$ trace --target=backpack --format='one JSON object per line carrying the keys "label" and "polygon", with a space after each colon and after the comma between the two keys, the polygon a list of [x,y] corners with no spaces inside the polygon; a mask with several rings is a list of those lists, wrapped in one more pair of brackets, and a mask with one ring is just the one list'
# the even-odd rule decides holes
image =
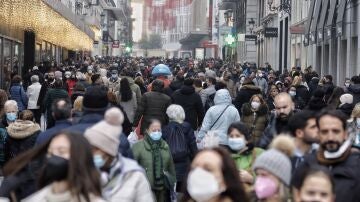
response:
{"label": "backpack", "polygon": [[176,162],[183,159],[188,156],[189,152],[186,139],[185,136],[182,125],[177,123],[172,126],[168,126],[163,129],[163,133],[167,135],[163,137],[169,146],[174,162]]}
{"label": "backpack", "polygon": [[205,112],[211,107],[215,105],[214,101],[215,93],[210,95],[209,95],[206,100],[205,103],[205,108],[204,106]]}

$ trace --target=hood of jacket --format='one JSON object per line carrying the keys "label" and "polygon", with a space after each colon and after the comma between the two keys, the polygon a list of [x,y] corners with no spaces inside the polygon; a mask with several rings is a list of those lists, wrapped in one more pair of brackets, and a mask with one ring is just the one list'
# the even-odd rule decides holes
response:
{"label": "hood of jacket", "polygon": [[228,105],[232,103],[232,99],[228,90],[224,89],[221,89],[217,91],[215,95],[214,100],[215,105],[226,104]]}
{"label": "hood of jacket", "polygon": [[[248,116],[248,115],[252,115],[253,113],[252,109],[251,108],[251,104],[249,103],[245,103],[243,106],[243,115]],[[265,115],[267,114],[269,110],[266,104],[261,104],[257,112],[258,115],[260,116]]]}
{"label": "hood of jacket", "polygon": [[353,84],[349,86],[348,90],[353,93],[360,93],[360,84]]}
{"label": "hood of jacket", "polygon": [[259,91],[260,94],[261,90],[259,87],[258,87],[254,85],[248,84],[244,85],[239,89],[242,90],[248,90]]}
{"label": "hood of jacket", "polygon": [[195,93],[195,88],[193,86],[189,86],[183,85],[180,90],[181,93],[185,95],[189,95]]}
{"label": "hood of jacket", "polygon": [[15,122],[10,124],[7,128],[7,133],[8,131],[9,136],[15,139],[23,139],[30,136],[34,134],[35,132],[40,131],[40,126],[37,124],[31,121],[16,120]]}

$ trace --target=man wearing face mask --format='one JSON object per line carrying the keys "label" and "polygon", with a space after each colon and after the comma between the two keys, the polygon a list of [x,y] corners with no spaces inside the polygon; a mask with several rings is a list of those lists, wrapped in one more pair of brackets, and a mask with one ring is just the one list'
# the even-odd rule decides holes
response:
{"label": "man wearing face mask", "polygon": [[87,72],[85,74],[86,80],[89,85],[92,83],[91,78],[94,72],[93,65],[92,67],[91,65],[87,67]]}
{"label": "man wearing face mask", "polygon": [[297,168],[304,159],[305,155],[313,153],[317,149],[319,140],[318,133],[318,128],[316,124],[316,119],[315,112],[307,110],[303,110],[293,115],[289,120],[289,126],[291,133],[295,138],[295,143],[296,147],[295,150],[294,155],[291,159],[292,163],[292,167],[293,169]]}
{"label": "man wearing face mask", "polygon": [[122,201],[123,202],[154,202],[150,185],[146,178],[145,171],[133,160],[124,157],[119,153],[118,148],[120,143],[119,141],[119,137],[122,131],[121,125],[124,119],[122,112],[116,108],[110,108],[105,114],[104,119],[85,131],[84,135],[93,147],[93,157],[94,163],[101,173],[102,186],[102,192],[104,197],[107,201],[114,202]]}
{"label": "man wearing face mask", "polygon": [[262,148],[267,148],[267,147],[270,143],[274,137],[281,133],[285,133],[289,132],[288,121],[295,111],[295,105],[291,97],[288,93],[281,93],[277,95],[276,96],[274,100],[275,110],[276,111],[271,113],[270,120],[268,124],[263,133],[258,146]]}
{"label": "man wearing face mask", "polygon": [[120,78],[118,76],[118,71],[116,70],[112,70],[111,72],[111,76],[109,80],[109,91],[114,92],[115,92],[116,86],[120,85]]}
{"label": "man wearing face mask", "polygon": [[323,110],[318,116],[316,120],[319,131],[320,148],[316,152],[305,157],[304,161],[298,168],[293,176],[292,184],[294,188],[299,189],[299,175],[306,169],[314,165],[319,165],[327,167],[334,178],[335,188],[336,202],[353,201],[360,201],[360,193],[356,190],[360,190],[360,169],[359,171],[360,163],[360,154],[357,150],[353,150],[351,146],[354,134],[349,134],[347,130],[347,123],[346,116],[341,112],[337,110]]}
{"label": "man wearing face mask", "polygon": [[256,86],[260,88],[263,94],[263,95],[267,94],[268,90],[268,84],[265,78],[264,79],[264,75],[262,71],[260,70],[258,70],[256,74],[256,78],[253,79],[253,81],[255,85]]}
{"label": "man wearing face mask", "polygon": [[43,102],[46,94],[47,94],[48,89],[54,88],[55,80],[55,73],[53,72],[49,72],[47,75],[47,79],[45,79],[45,83],[41,87],[39,95],[37,102],[37,106],[40,106],[40,111],[44,114],[46,109],[43,106]]}

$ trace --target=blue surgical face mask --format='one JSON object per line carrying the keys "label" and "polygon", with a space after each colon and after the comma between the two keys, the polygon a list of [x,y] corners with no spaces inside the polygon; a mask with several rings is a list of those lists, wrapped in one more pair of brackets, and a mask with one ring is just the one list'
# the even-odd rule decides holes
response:
{"label": "blue surgical face mask", "polygon": [[159,131],[155,131],[157,132],[151,132],[149,135],[151,139],[155,141],[159,141],[161,139],[162,135],[163,134]]}
{"label": "blue surgical face mask", "polygon": [[231,149],[235,151],[239,151],[245,148],[246,146],[245,139],[243,138],[229,138],[228,141],[228,145]]}
{"label": "blue surgical face mask", "polygon": [[96,168],[97,167],[99,169],[103,167],[104,166],[106,162],[101,155],[97,154],[93,156],[93,160]]}
{"label": "blue surgical face mask", "polygon": [[17,113],[6,113],[6,117],[7,121],[14,122],[17,118]]}

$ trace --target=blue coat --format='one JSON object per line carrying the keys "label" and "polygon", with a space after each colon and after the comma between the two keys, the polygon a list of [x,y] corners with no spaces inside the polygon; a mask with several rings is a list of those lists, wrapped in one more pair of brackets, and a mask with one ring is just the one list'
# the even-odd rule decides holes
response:
{"label": "blue coat", "polygon": [[11,100],[15,100],[17,103],[19,111],[23,111],[23,110],[27,109],[28,98],[24,89],[19,83],[15,83],[17,84],[13,84],[9,91],[10,92],[10,96]]}
{"label": "blue coat", "polygon": [[66,120],[60,120],[55,122],[55,126],[39,134],[36,140],[36,145],[39,145],[46,142],[50,139],[56,134],[60,131],[69,127],[72,125],[70,121]]}
{"label": "blue coat", "polygon": [[198,134],[198,140],[202,140],[207,132],[211,131],[215,131],[219,138],[220,144],[227,145],[227,132],[228,128],[232,123],[240,121],[240,116],[238,111],[232,104],[232,99],[228,90],[222,89],[217,91],[215,95],[214,100],[215,105],[210,108],[206,113],[200,130]]}

